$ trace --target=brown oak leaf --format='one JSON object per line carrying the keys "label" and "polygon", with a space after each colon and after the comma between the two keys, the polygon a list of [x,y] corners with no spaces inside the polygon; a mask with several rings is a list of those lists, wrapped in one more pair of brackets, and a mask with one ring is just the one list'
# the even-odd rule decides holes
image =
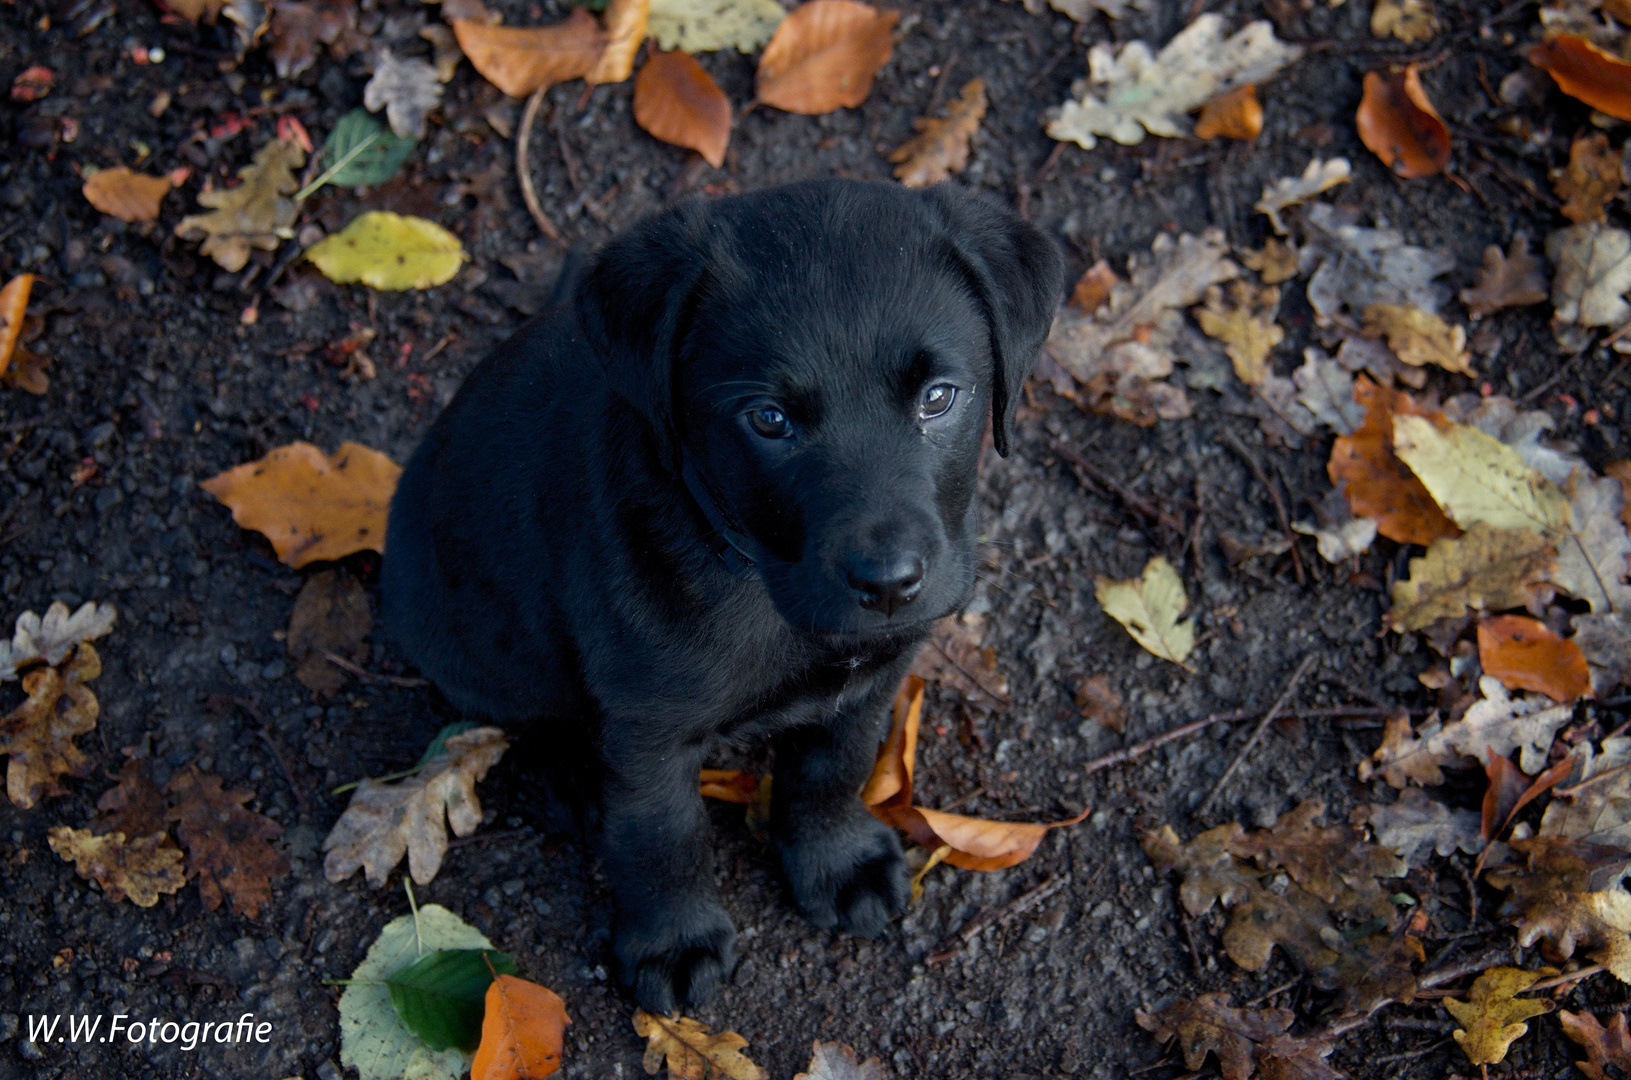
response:
{"label": "brown oak leaf", "polygon": [[1460,298],[1474,320],[1506,307],[1523,306],[1545,302],[1549,294],[1542,261],[1529,253],[1527,236],[1519,234],[1512,239],[1507,254],[1503,255],[1499,246],[1491,245],[1485,249],[1482,266],[1475,277],[1475,286],[1461,291]]}
{"label": "brown oak leaf", "polygon": [[1233,1007],[1231,994],[1221,992],[1204,994],[1192,1000],[1180,1000],[1154,1014],[1135,1009],[1135,1022],[1163,1042],[1177,1037],[1187,1069],[1200,1070],[1210,1052],[1217,1055],[1222,1080],[1246,1080],[1253,1075],[1256,1045],[1280,1036],[1290,1027],[1295,1015],[1288,1009],[1253,1010]]}
{"label": "brown oak leaf", "polygon": [[997,667],[994,647],[982,648],[983,626],[979,621],[967,622],[957,616],[949,616],[934,623],[931,635],[917,654],[911,671],[928,682],[936,682],[955,689],[970,697],[983,697],[996,704],[1009,704],[1009,683]]}
{"label": "brown oak leaf", "polygon": [[12,803],[26,810],[45,797],[67,794],[58,781],[64,775],[83,776],[89,771],[89,760],[72,739],[94,730],[99,713],[98,699],[84,684],[101,673],[100,659],[94,648],[87,642],[80,644],[63,665],[35,670],[24,676],[21,685],[28,698],[0,721],[0,754],[9,755],[5,788]]}
{"label": "brown oak leaf", "polygon": [[1589,1060],[1576,1063],[1576,1067],[1591,1080],[1614,1080],[1617,1076],[1631,1075],[1631,1032],[1628,1028],[1626,1013],[1617,1010],[1607,1026],[1602,1025],[1593,1014],[1583,1011],[1578,1014],[1563,1010],[1557,1014],[1564,1034],[1573,1041],[1585,1048]]}
{"label": "brown oak leaf", "polygon": [[1552,172],[1553,189],[1565,202],[1560,212],[1575,223],[1605,222],[1607,205],[1619,195],[1624,186],[1621,152],[1610,148],[1607,134],[1599,132],[1572,140],[1568,165]]}
{"label": "brown oak leaf", "polygon": [[365,589],[352,576],[340,570],[327,570],[315,574],[306,581],[297,597],[290,621],[286,646],[290,658],[296,665],[294,676],[303,686],[324,695],[336,694],[344,683],[344,673],[326,657],[329,652],[359,664],[366,658],[367,650],[364,640],[372,629],[372,617]]}
{"label": "brown oak leaf", "polygon": [[1193,916],[1202,915],[1217,903],[1230,907],[1247,899],[1256,883],[1255,878],[1229,851],[1229,846],[1244,833],[1241,825],[1231,822],[1203,832],[1187,844],[1182,843],[1170,824],[1145,833],[1141,841],[1144,850],[1160,874],[1176,869],[1184,878],[1180,888],[1180,899],[1186,911]]}
{"label": "brown oak leaf", "polygon": [[213,911],[220,906],[224,893],[230,896],[234,913],[256,918],[261,904],[271,902],[271,880],[289,874],[289,863],[270,845],[284,830],[277,822],[246,809],[244,804],[254,797],[253,791],[224,791],[222,778],[201,773],[190,764],[173,776],[164,790],[171,803],[166,818],[176,824],[177,838],[186,846],[189,858],[189,875],[197,878],[205,909]]}
{"label": "brown oak leaf", "polygon": [[199,203],[211,212],[187,216],[176,226],[175,235],[184,239],[205,239],[199,250],[229,272],[243,270],[253,249],[275,251],[283,237],[288,235],[296,216],[296,206],[289,197],[301,187],[295,173],[305,162],[306,151],[293,139],[277,139],[257,150],[252,164],[238,171],[242,182],[234,187],[205,191],[198,196]]}
{"label": "brown oak leaf", "polygon": [[121,832],[128,837],[142,837],[167,830],[166,805],[163,794],[148,776],[145,759],[131,758],[122,766],[117,785],[102,794],[96,806],[103,813],[94,825],[95,831],[101,834]]}
{"label": "brown oak leaf", "polygon": [[978,129],[987,107],[984,82],[974,78],[964,86],[958,99],[949,104],[944,118],[922,117],[913,122],[918,133],[893,151],[887,160],[898,165],[893,174],[908,188],[924,187],[950,179],[951,174],[961,172],[968,162],[971,139]]}

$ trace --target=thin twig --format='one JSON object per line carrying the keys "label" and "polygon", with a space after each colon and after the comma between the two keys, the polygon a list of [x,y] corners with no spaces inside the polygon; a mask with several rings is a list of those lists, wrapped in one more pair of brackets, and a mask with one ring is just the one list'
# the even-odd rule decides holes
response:
{"label": "thin twig", "polygon": [[330,651],[325,651],[324,655],[327,660],[363,681],[368,683],[394,685],[399,687],[412,688],[427,686],[429,681],[422,678],[383,675],[371,672],[357,664]]}
{"label": "thin twig", "polygon": [[1070,881],[1069,873],[1049,878],[1001,907],[986,908],[970,918],[959,929],[942,940],[938,949],[925,958],[925,963],[931,965],[950,959],[968,942],[991,926],[1023,913],[1038,905],[1064,888]]}
{"label": "thin twig", "polygon": [[1012,704],[1011,699],[987,688],[977,676],[966,668],[955,658],[937,641],[931,638],[928,643],[950,664],[984,694],[998,704],[1005,707]]}
{"label": "thin twig", "polygon": [[1187,531],[1187,524],[1157,507],[1094,465],[1086,458],[1061,442],[1050,440],[1049,446],[1052,451],[1074,467],[1079,477],[1088,481],[1091,485],[1106,489],[1130,509],[1139,514],[1175,530],[1181,534]]}
{"label": "thin twig", "polygon": [[1224,432],[1223,438],[1248,465],[1259,482],[1269,494],[1275,508],[1284,535],[1290,546],[1296,578],[1299,585],[1305,584],[1305,573],[1296,542],[1297,538],[1291,527],[1287,510],[1277,488],[1273,485],[1256,459],[1232,432]]}
{"label": "thin twig", "polygon": [[1534,399],[1559,383],[1571,373],[1576,365],[1591,351],[1593,346],[1589,345],[1585,348],[1575,353],[1558,368],[1551,377],[1523,395],[1521,400],[1526,402]]}
{"label": "thin twig", "polygon": [[1243,1008],[1255,1007],[1270,1000],[1279,994],[1298,985],[1302,980],[1302,976],[1300,975],[1291,980],[1274,988],[1244,1004]]}
{"label": "thin twig", "polygon": [[1423,1048],[1415,1050],[1396,1053],[1367,1059],[1373,1064],[1382,1064],[1415,1059],[1426,1055],[1453,1041],[1452,1037],[1445,1037]]}
{"label": "thin twig", "polygon": [[1285,688],[1268,713],[1264,715],[1211,792],[1193,814],[1198,819],[1205,817],[1218,797],[1259,740],[1266,728],[1280,713],[1292,696],[1306,673],[1315,664],[1317,657],[1310,652],[1300,663]]}
{"label": "thin twig", "polygon": [[1601,973],[1607,969],[1602,964],[1597,964],[1574,971],[1565,973],[1536,983],[1529,987],[1529,993],[1537,992],[1551,989],[1584,979]]}
{"label": "thin twig", "polygon": [[924,114],[931,117],[940,103],[951,72],[959,60],[959,53],[954,49],[941,67],[941,71],[933,88],[930,100]]}
{"label": "thin twig", "polygon": [[[1083,775],[1089,775],[1102,769],[1132,761],[1162,746],[1194,734],[1215,723],[1230,723],[1253,719],[1263,714],[1257,709],[1241,709],[1222,713],[1217,713],[1152,737],[1133,745],[1089,761],[1078,771]],[[1385,716],[1392,715],[1398,709],[1382,707],[1323,707],[1281,713],[1286,719],[1312,719]],[[1416,715],[1425,714],[1425,710],[1415,710]]]}
{"label": "thin twig", "polygon": [[308,801],[302,786],[297,782],[287,761],[272,737],[268,725],[259,729],[259,733],[279,765],[293,793],[302,817],[308,809]]}
{"label": "thin twig", "polygon": [[537,196],[531,177],[529,159],[530,134],[547,87],[541,87],[530,96],[524,109],[517,138],[516,153],[516,171],[526,206],[541,232],[554,243],[563,243],[560,233],[544,212]]}

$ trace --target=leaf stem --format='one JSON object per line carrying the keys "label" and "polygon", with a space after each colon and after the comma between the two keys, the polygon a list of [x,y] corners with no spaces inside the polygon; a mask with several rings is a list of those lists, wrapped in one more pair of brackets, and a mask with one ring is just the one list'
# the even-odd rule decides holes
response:
{"label": "leaf stem", "polygon": [[293,201],[297,203],[302,202],[327,183],[342,169],[380,138],[383,133],[383,128],[367,136],[332,165],[294,195]]}
{"label": "leaf stem", "polygon": [[413,917],[416,940],[417,954],[422,957],[424,952],[419,920],[419,913],[412,886],[411,876],[405,874],[403,881]]}
{"label": "leaf stem", "polygon": [[323,985],[345,986],[356,985],[386,985],[385,980],[351,979],[321,979]]}
{"label": "leaf stem", "polygon": [[[407,777],[422,771],[424,765],[421,763],[407,769],[377,777],[366,779],[373,779],[377,784]],[[358,787],[363,780],[357,780],[339,786],[331,790],[331,795],[338,795]]]}

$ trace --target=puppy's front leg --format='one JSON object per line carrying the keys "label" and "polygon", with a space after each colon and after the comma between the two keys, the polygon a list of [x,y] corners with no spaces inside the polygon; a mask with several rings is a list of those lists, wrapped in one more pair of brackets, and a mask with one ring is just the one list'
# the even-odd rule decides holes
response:
{"label": "puppy's front leg", "polygon": [[734,964],[735,930],[718,897],[698,778],[702,755],[700,748],[666,746],[659,749],[641,740],[628,739],[604,753],[608,772],[602,791],[602,854],[617,900],[614,946],[621,979],[645,1011],[664,1015],[709,1001]]}
{"label": "puppy's front leg", "polygon": [[827,723],[791,729],[777,738],[770,830],[796,902],[808,919],[820,926],[837,926],[873,938],[883,933],[891,919],[904,911],[908,894],[908,872],[896,832],[867,812],[858,795],[871,771],[886,725],[887,711],[896,683],[910,660],[910,655],[881,674],[872,688],[857,705],[845,707]]}

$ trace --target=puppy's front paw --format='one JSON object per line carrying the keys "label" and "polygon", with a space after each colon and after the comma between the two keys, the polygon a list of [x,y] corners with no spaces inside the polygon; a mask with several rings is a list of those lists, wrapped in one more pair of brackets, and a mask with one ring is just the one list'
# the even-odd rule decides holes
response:
{"label": "puppy's front paw", "polygon": [[878,937],[886,930],[890,920],[904,912],[909,892],[909,874],[896,832],[858,807],[829,827],[801,832],[779,844],[782,864],[795,900],[806,917],[820,927],[838,926],[862,936]]}
{"label": "puppy's front paw", "polygon": [[615,938],[615,952],[623,985],[632,992],[639,1006],[651,1014],[669,1015],[686,1007],[697,1007],[713,999],[720,983],[734,967],[736,931],[724,909],[713,899],[695,898],[688,901],[665,903],[654,909],[630,914],[620,912]]}

